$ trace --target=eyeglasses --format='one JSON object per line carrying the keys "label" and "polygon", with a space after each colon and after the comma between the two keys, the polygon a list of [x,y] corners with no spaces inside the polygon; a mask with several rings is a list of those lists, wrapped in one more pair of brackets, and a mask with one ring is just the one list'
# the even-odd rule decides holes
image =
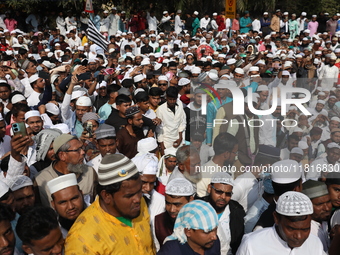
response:
{"label": "eyeglasses", "polygon": [[160,83],[157,85],[162,86],[168,86],[168,83]]}
{"label": "eyeglasses", "polygon": [[67,150],[64,152],[78,152],[78,154],[81,150],[85,151],[85,147],[83,146],[79,147],[78,149],[72,150]]}
{"label": "eyeglasses", "polygon": [[233,192],[225,192],[221,190],[217,189],[212,185],[210,186],[215,190],[216,194],[221,196],[221,195],[225,194],[226,197],[231,197],[233,194]]}

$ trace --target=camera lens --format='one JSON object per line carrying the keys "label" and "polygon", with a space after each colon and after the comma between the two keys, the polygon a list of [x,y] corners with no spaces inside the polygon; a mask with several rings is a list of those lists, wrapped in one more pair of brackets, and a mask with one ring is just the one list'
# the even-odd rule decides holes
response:
{"label": "camera lens", "polygon": [[14,128],[14,131],[17,132],[18,130],[18,128]]}

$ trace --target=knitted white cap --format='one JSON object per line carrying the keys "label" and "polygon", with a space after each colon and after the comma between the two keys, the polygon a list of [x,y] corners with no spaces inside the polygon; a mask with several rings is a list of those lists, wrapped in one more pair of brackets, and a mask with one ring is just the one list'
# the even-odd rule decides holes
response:
{"label": "knitted white cap", "polygon": [[313,214],[313,205],[311,201],[305,194],[298,192],[293,191],[289,191],[281,195],[278,200],[276,206],[276,212],[282,215],[287,216],[298,216],[309,215]]}

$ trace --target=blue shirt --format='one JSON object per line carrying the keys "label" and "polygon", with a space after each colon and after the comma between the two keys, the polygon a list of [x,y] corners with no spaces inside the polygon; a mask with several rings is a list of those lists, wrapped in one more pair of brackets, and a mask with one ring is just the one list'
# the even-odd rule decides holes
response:
{"label": "blue shirt", "polygon": [[[198,255],[187,243],[183,244],[182,244],[177,240],[172,240],[166,242],[157,253],[157,255],[175,255],[173,254],[180,255]],[[221,240],[217,239],[211,248],[205,250],[204,255],[216,255],[220,254],[220,241]]]}

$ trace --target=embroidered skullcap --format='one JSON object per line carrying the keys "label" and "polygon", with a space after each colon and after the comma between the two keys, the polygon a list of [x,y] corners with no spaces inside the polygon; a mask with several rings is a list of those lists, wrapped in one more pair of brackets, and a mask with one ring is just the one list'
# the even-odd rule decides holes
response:
{"label": "embroidered skullcap", "polygon": [[190,196],[194,195],[195,192],[193,186],[191,182],[184,178],[175,178],[168,182],[165,189],[165,194],[175,196]]}
{"label": "embroidered skullcap", "polygon": [[313,206],[311,201],[305,194],[298,192],[292,191],[288,191],[280,196],[277,202],[276,207],[276,212],[282,215],[287,216],[298,216],[309,215],[313,214]]}

